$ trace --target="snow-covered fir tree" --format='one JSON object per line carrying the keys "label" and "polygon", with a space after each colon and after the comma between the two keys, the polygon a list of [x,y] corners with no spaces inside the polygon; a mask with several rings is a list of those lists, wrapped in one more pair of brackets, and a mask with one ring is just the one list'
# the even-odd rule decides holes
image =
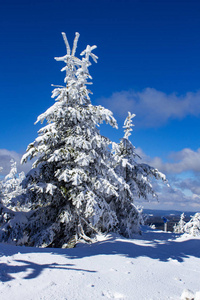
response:
{"label": "snow-covered fir tree", "polygon": [[132,118],[136,116],[128,111],[128,115],[124,123],[124,136],[121,140],[119,144],[113,143],[114,158],[117,164],[116,167],[116,172],[122,176],[127,184],[128,184],[133,195],[133,200],[137,197],[142,197],[146,200],[150,193],[153,197],[157,197],[151,183],[151,178],[153,177],[157,179],[162,179],[165,183],[166,179],[166,176],[155,168],[143,163],[137,163],[137,160],[140,158],[135,151],[135,147],[134,147],[129,139],[133,127]]}
{"label": "snow-covered fir tree", "polygon": [[186,222],[184,221],[185,215],[183,214],[185,213],[181,214],[180,220],[178,224],[174,226],[174,231],[175,233],[188,234],[194,236],[200,236],[200,213],[196,213],[192,216],[191,217],[190,221]]}
{"label": "snow-covered fir tree", "polygon": [[200,236],[200,213],[195,213],[191,218],[189,222],[185,223],[183,227],[183,231],[180,233],[184,233],[194,236]]}
{"label": "snow-covered fir tree", "polygon": [[108,203],[108,199],[118,196],[117,191],[118,179],[110,166],[111,156],[109,148],[110,141],[99,133],[98,125],[104,121],[117,128],[117,124],[111,112],[101,106],[92,106],[87,87],[91,78],[88,68],[91,64],[90,57],[96,62],[98,57],[92,53],[96,46],[88,47],[81,53],[82,59],[75,57],[75,53],[79,34],[77,33],[71,50],[65,34],[63,35],[67,51],[66,56],[54,58],[67,64],[62,70],[67,72],[64,81],[67,86],[54,88],[52,97],[56,100],[55,104],[44,113],[38,117],[37,122],[47,121],[46,125],[39,131],[39,137],[28,146],[27,153],[22,157],[22,162],[26,162],[28,158],[37,157],[32,169],[28,174],[24,182],[24,186],[27,190],[31,207],[36,212],[33,217],[34,228],[30,228],[30,244],[46,246],[51,244],[60,246],[73,236],[81,237],[87,240],[91,233],[113,229],[117,226],[117,220]]}
{"label": "snow-covered fir tree", "polygon": [[77,32],[71,50],[65,33],[62,33],[66,48],[67,54],[54,59],[66,63],[62,69],[66,74],[64,81],[66,86],[56,86],[52,95],[56,102],[45,112],[38,117],[36,122],[45,122],[45,126],[41,128],[35,141],[28,146],[26,154],[22,158],[23,163],[30,159],[35,158],[32,168],[23,181],[23,187],[26,192],[21,195],[21,206],[25,208],[24,213],[23,223],[19,223],[19,216],[11,214],[9,221],[0,228],[0,239],[32,246],[52,246],[61,247],[69,242],[72,238],[76,240],[81,238],[90,242],[92,235],[98,232],[116,231],[128,237],[139,231],[140,219],[140,212],[134,205],[134,197],[139,196],[146,198],[148,193],[154,193],[148,178],[152,176],[163,179],[165,177],[155,169],[143,164],[136,164],[135,159],[135,150],[128,138],[132,125],[131,120],[133,115],[129,114],[125,122],[125,134],[119,145],[114,144],[113,153],[110,147],[111,141],[99,133],[99,124],[106,122],[117,129],[117,124],[111,111],[101,106],[92,106],[89,95],[90,91],[87,87],[91,79],[88,68],[91,64],[90,58],[97,62],[97,56],[91,52],[97,47],[88,45],[81,54],[81,58],[74,57],[79,36]]}
{"label": "snow-covered fir tree", "polygon": [[185,219],[185,215],[183,212],[180,217],[180,219],[177,225],[176,223],[174,226],[174,232],[177,233],[184,233],[184,227],[186,223],[184,220]]}
{"label": "snow-covered fir tree", "polygon": [[11,164],[11,168],[9,174],[5,176],[5,178],[0,182],[1,186],[1,202],[8,207],[15,207],[15,206],[17,202],[17,197],[22,195],[23,191],[21,184],[25,177],[25,176],[24,172],[18,173],[17,170],[17,164],[12,158],[10,162]]}
{"label": "snow-covered fir tree", "polygon": [[166,181],[165,175],[160,172],[156,169],[146,164],[136,162],[140,158],[137,154],[134,147],[129,139],[133,127],[132,118],[136,116],[128,111],[128,115],[124,122],[124,136],[121,140],[119,144],[112,143],[113,152],[114,156],[114,169],[117,174],[121,179],[120,194],[120,201],[117,205],[120,212],[120,219],[122,219],[120,223],[124,227],[122,231],[125,235],[129,237],[136,229],[139,225],[138,223],[140,218],[139,209],[134,204],[135,200],[141,197],[147,199],[150,193],[153,197],[157,197],[151,183],[152,178],[160,179]]}
{"label": "snow-covered fir tree", "polygon": [[24,224],[28,221],[25,215],[29,209],[26,205],[23,205],[24,200],[26,197],[25,191],[23,189],[21,184],[25,177],[24,172],[18,173],[16,163],[12,158],[11,163],[11,168],[9,174],[5,176],[5,178],[0,181],[0,240],[3,240],[5,242],[9,240],[12,241],[17,241],[16,237],[22,237],[24,234]]}
{"label": "snow-covered fir tree", "polygon": [[185,224],[184,227],[184,232],[193,236],[200,236],[200,213],[196,213],[195,215],[191,217],[190,221]]}

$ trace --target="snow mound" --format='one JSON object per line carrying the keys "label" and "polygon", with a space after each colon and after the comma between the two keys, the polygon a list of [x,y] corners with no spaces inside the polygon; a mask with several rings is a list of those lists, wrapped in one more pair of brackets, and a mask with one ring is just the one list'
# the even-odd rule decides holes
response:
{"label": "snow mound", "polygon": [[181,296],[181,300],[200,300],[200,291],[199,291],[194,294],[192,291],[185,289],[182,294]]}
{"label": "snow mound", "polygon": [[199,292],[195,294],[184,291],[185,290],[199,291],[200,238],[198,237],[185,237],[171,233],[167,233],[149,228],[145,227],[142,235],[135,235],[135,239],[127,239],[115,234],[111,234],[107,236],[99,236],[97,242],[92,244],[78,244],[74,249],[46,248],[38,248],[14,246],[6,244],[0,244],[0,300],[12,300],[14,295],[15,300],[29,299],[30,300],[54,300],[123,299],[128,300],[149,299],[157,300],[174,299],[199,299]]}

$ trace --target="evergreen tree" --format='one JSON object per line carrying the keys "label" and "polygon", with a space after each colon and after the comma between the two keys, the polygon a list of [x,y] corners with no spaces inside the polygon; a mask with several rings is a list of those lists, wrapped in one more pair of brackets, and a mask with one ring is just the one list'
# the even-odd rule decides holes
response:
{"label": "evergreen tree", "polygon": [[101,123],[106,122],[117,129],[117,124],[111,111],[101,106],[92,106],[89,95],[90,91],[87,86],[92,78],[89,73],[90,57],[97,63],[97,56],[91,52],[97,47],[88,45],[81,55],[82,59],[75,56],[79,35],[77,32],[71,50],[65,33],[62,33],[66,47],[67,55],[55,59],[66,64],[61,71],[66,71],[65,86],[56,86],[51,97],[56,98],[53,105],[37,118],[37,122],[45,122],[45,126],[40,129],[38,137],[28,146],[26,154],[22,158],[22,164],[29,159],[35,158],[32,168],[25,178],[22,183],[23,189],[20,199],[20,219],[14,206],[9,213],[9,218],[2,214],[0,233],[0,239],[6,241],[13,241],[18,244],[23,244],[31,246],[51,246],[62,247],[72,239],[76,240],[81,238],[90,242],[92,235],[101,232],[117,231],[125,236],[130,237],[135,233],[139,232],[141,216],[140,212],[134,204],[134,199],[139,196],[146,198],[148,193],[154,193],[149,180],[151,176],[164,179],[164,176],[155,169],[147,165],[135,163],[135,150],[128,138],[131,130],[133,117],[130,113],[124,124],[125,134],[119,145],[113,143],[113,152],[110,147],[112,141],[101,135],[98,128]]}
{"label": "evergreen tree", "polygon": [[196,213],[195,215],[191,217],[190,221],[185,224],[184,227],[184,232],[189,234],[193,236],[200,236],[200,213]]}
{"label": "evergreen tree", "polygon": [[16,163],[12,158],[10,162],[11,164],[11,168],[9,174],[5,176],[5,177],[0,183],[0,192],[1,190],[0,198],[2,203],[8,207],[13,207],[16,205],[17,201],[17,197],[22,195],[23,191],[21,184],[25,177],[24,171],[18,174],[17,169]]}
{"label": "evergreen tree", "polygon": [[121,227],[123,223],[123,230],[119,230],[124,235],[128,237],[132,236],[133,233],[138,231],[139,225],[142,221],[140,211],[134,204],[135,200],[139,198],[143,198],[147,200],[150,193],[153,197],[157,197],[152,186],[151,182],[151,178],[160,179],[166,182],[166,176],[160,172],[156,169],[146,164],[141,163],[137,163],[137,159],[140,159],[136,152],[134,147],[129,139],[133,127],[132,118],[136,116],[128,111],[128,115],[124,122],[124,136],[121,140],[119,144],[112,143],[113,152],[114,156],[114,169],[117,175],[121,177],[120,196],[119,195],[118,209],[120,213],[121,220],[120,227]]}
{"label": "evergreen tree", "polygon": [[24,226],[28,221],[26,216],[28,209],[27,205],[23,205],[26,195],[23,189],[21,184],[25,176],[24,172],[18,173],[17,170],[16,163],[12,158],[11,163],[11,167],[10,171],[8,175],[6,175],[4,179],[0,181],[0,230],[0,240],[5,242],[9,241],[14,243],[20,240],[24,235]]}
{"label": "evergreen tree", "polygon": [[186,223],[184,220],[185,219],[185,215],[183,212],[180,217],[180,219],[177,225],[176,223],[174,226],[174,232],[177,233],[184,233],[184,227]]}
{"label": "evergreen tree", "polygon": [[27,153],[22,157],[22,162],[26,162],[28,158],[37,158],[23,183],[31,209],[34,212],[25,231],[29,237],[28,245],[47,246],[51,245],[61,246],[73,236],[81,237],[87,240],[90,235],[98,230],[107,231],[116,227],[118,222],[115,213],[110,209],[109,199],[118,196],[117,189],[118,179],[111,166],[111,153],[109,147],[110,141],[99,133],[97,126],[104,121],[117,128],[117,124],[110,111],[100,106],[91,105],[89,91],[86,86],[91,78],[88,69],[90,65],[90,56],[96,62],[97,58],[92,52],[97,46],[88,47],[81,53],[82,59],[75,58],[75,54],[79,33],[76,34],[72,51],[71,52],[65,33],[63,37],[67,48],[67,55],[55,59],[67,64],[61,71],[66,71],[65,87],[55,87],[52,97],[56,97],[56,103],[44,113],[38,117],[37,122],[47,121],[46,126],[39,130],[39,137],[27,147]]}
{"label": "evergreen tree", "polygon": [[185,216],[182,212],[179,223],[178,224],[174,226],[174,232],[177,233],[186,234],[184,233],[194,236],[200,236],[200,213],[197,213],[193,215],[195,216],[191,216],[191,218],[189,222],[185,222],[184,220]]}

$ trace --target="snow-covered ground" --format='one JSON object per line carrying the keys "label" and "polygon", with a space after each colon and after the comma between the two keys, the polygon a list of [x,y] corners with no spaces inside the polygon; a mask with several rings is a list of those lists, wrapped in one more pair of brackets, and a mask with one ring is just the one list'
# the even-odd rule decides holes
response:
{"label": "snow-covered ground", "polygon": [[184,289],[190,289],[195,293],[200,290],[200,238],[195,238],[187,236],[178,237],[171,233],[167,233],[150,229],[145,227],[143,234],[132,239],[126,239],[116,235],[109,235],[105,238],[101,238],[95,243],[90,245],[84,244],[79,244],[75,249],[58,249],[52,248],[44,249],[38,248],[18,247],[5,244],[0,244],[0,300],[28,300],[35,299],[50,300],[113,299],[141,300],[144,299],[151,300],[180,299]]}

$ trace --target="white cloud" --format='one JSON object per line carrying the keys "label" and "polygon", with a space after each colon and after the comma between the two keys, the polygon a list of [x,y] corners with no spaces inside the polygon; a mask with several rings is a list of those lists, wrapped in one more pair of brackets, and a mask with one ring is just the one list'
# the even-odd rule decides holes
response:
{"label": "white cloud", "polygon": [[169,155],[168,160],[171,162],[164,162],[160,159],[162,158],[156,157],[152,158],[148,156],[139,148],[138,147],[137,152],[141,157],[142,157],[144,161],[157,168],[162,172],[166,173],[167,174],[179,174],[183,172],[191,171],[196,173],[200,173],[200,148],[195,151],[189,148],[186,148],[178,152],[174,152]]}
{"label": "white cloud", "polygon": [[10,169],[10,160],[12,159],[17,162],[17,168],[18,172],[24,171],[25,173],[29,171],[31,168],[32,163],[28,162],[25,164],[21,165],[20,163],[22,155],[14,151],[10,151],[6,149],[0,149],[0,167],[3,167],[3,169],[0,175],[6,175],[9,173]]}
{"label": "white cloud", "polygon": [[170,119],[182,119],[185,117],[190,115],[195,116],[200,116],[200,91],[196,92],[197,93],[189,92],[184,95],[178,95],[174,93],[167,95],[167,94],[152,88],[146,88],[141,92],[137,92],[133,90],[117,92],[113,93],[110,97],[106,98],[101,98],[99,101],[106,107],[112,110],[114,114],[124,118],[127,116],[127,112],[129,111],[137,115],[135,122],[137,126],[146,127],[158,127],[163,125]]}
{"label": "white cloud", "polygon": [[187,178],[176,184],[177,186],[178,187],[182,189],[183,190],[189,190],[193,193],[193,197],[196,198],[200,198],[200,176],[195,177],[197,178]]}
{"label": "white cloud", "polygon": [[[157,182],[154,183],[154,189],[156,192],[158,196],[158,202],[156,199],[152,199],[151,198],[149,202],[143,201],[139,201],[138,204],[140,203],[145,208],[155,209],[162,210],[170,210],[191,211],[196,211],[194,212],[200,211],[200,196],[195,194],[185,193],[184,190],[176,186],[176,183],[170,180],[170,178],[169,177],[169,182],[172,186],[168,187]],[[181,179],[180,182],[181,184]]]}
{"label": "white cloud", "polygon": [[169,155],[170,162],[163,162],[161,158],[157,157],[152,158],[147,155],[139,148],[135,150],[141,157],[143,162],[145,162],[156,168],[160,171],[167,175],[167,177],[170,187],[168,187],[165,185],[161,185],[159,182],[155,181],[154,188],[158,195],[160,203],[155,201],[151,202],[147,205],[143,203],[145,208],[160,209],[172,209],[186,211],[200,211],[200,148],[195,151],[187,148],[182,150],[178,152],[174,152]]}
{"label": "white cloud", "polygon": [[189,195],[184,193],[184,190],[175,187],[171,188],[174,191],[172,192],[168,191],[165,189],[159,193],[159,197],[160,201],[163,205],[168,205],[169,200],[172,203],[171,206],[172,207],[177,210],[177,209],[181,210],[181,208],[184,210],[194,210],[199,211],[200,207],[200,197],[198,197],[198,195],[193,194]]}

